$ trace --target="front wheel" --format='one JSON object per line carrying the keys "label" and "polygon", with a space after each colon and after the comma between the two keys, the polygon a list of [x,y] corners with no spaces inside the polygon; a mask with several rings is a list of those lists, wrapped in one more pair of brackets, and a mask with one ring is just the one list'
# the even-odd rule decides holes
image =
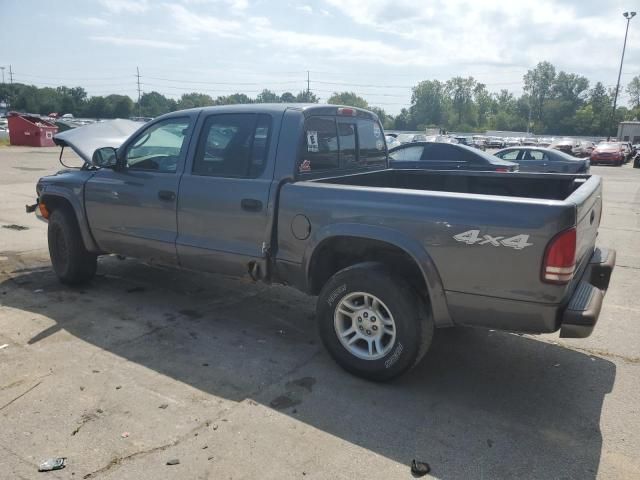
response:
{"label": "front wheel", "polygon": [[54,272],[61,283],[72,285],[88,282],[94,277],[97,267],[97,256],[87,251],[83,242],[79,228],[74,214],[65,208],[58,208],[50,214],[48,229],[48,241],[50,256]]}
{"label": "front wheel", "polygon": [[325,284],[318,298],[317,310],[318,326],[321,339],[334,360],[344,369],[358,376],[377,381],[386,381],[399,376],[417,364],[427,351],[433,336],[434,325],[429,309],[410,285],[399,276],[392,274],[380,263],[368,262],[348,267],[338,272]]}

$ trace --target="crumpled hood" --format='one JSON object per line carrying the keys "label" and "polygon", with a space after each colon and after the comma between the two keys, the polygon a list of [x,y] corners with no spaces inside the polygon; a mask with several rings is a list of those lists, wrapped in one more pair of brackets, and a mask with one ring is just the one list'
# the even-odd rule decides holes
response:
{"label": "crumpled hood", "polygon": [[67,146],[73,149],[86,163],[91,164],[93,154],[96,149],[103,147],[111,147],[118,148],[135,132],[145,124],[140,122],[122,119],[114,119],[116,120],[103,121],[72,129],[54,135],[53,139],[56,144],[63,147]]}

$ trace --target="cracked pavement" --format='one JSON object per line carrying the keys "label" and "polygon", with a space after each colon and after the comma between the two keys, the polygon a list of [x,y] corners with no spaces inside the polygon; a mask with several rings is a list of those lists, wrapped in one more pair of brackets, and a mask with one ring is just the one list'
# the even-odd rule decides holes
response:
{"label": "cracked pavement", "polygon": [[[24,205],[33,202],[36,178],[58,169],[56,149],[0,147],[0,225],[26,226],[26,230],[0,228],[0,346],[0,397],[0,477],[15,479],[168,479],[411,478],[409,464],[414,458],[431,464],[430,478],[550,478],[579,479],[640,478],[640,298],[633,294],[639,286],[640,169],[595,167],[591,171],[605,177],[605,209],[598,242],[618,250],[618,262],[597,328],[589,339],[559,339],[557,335],[528,336],[484,330],[454,329],[439,331],[430,352],[415,370],[392,384],[376,384],[357,379],[338,369],[321,347],[314,325],[315,300],[285,287],[256,284],[249,281],[155,267],[111,256],[100,259],[97,278],[85,288],[69,288],[58,284],[49,266],[45,224],[24,213]],[[66,469],[39,474],[36,467],[43,459],[67,456]]]}

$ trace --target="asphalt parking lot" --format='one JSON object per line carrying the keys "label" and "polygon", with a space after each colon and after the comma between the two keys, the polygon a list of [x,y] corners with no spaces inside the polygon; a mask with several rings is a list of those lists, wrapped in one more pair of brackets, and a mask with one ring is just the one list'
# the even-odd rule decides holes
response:
{"label": "asphalt parking lot", "polygon": [[[554,335],[532,336],[468,329],[439,330],[430,352],[413,372],[390,384],[374,384],[352,377],[338,368],[321,347],[314,325],[314,300],[288,288],[160,268],[111,256],[100,259],[97,279],[84,288],[68,288],[57,283],[49,265],[45,224],[24,213],[24,204],[33,203],[36,178],[59,169],[56,149],[0,147],[0,478],[185,479],[365,479],[411,478],[409,464],[413,458],[430,463],[433,478],[640,479],[640,298],[633,293],[640,290],[640,168],[592,167],[605,180],[605,208],[598,243],[618,250],[617,264],[596,331],[588,340],[566,340]],[[39,475],[36,466],[48,457],[67,457],[66,469]]]}

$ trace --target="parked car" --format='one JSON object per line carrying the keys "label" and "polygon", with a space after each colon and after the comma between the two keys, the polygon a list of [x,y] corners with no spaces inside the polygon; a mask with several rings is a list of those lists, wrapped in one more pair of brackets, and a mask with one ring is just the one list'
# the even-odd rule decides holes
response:
{"label": "parked car", "polygon": [[385,135],[385,139],[387,146],[388,150],[395,147],[401,145],[401,144],[397,139],[395,136],[389,135]]}
{"label": "parked car", "polygon": [[505,138],[505,143],[507,147],[517,146],[521,145],[521,140],[515,137],[507,137],[509,138]]}
{"label": "parked car", "polygon": [[[382,128],[375,114],[360,109],[327,105],[255,104],[197,108],[169,113],[142,125],[128,138],[104,134],[109,121],[56,134],[56,143],[72,147],[87,164],[81,169],[67,169],[40,179],[36,185],[37,202],[26,208],[48,222],[48,241],[53,270],[63,284],[88,283],[95,275],[98,255],[112,253],[194,270],[223,273],[290,285],[318,298],[316,313],[320,338],[336,362],[350,372],[372,380],[389,380],[411,369],[428,350],[435,328],[463,325],[532,333],[560,331],[562,337],[586,337],[594,330],[615,261],[615,251],[594,247],[602,209],[602,179],[586,175],[499,174],[490,172],[408,170],[388,169]],[[437,147],[460,148],[464,146],[436,143]]]}
{"label": "parked car", "polygon": [[550,146],[553,141],[553,139],[548,137],[541,137],[543,138],[538,138],[537,141],[536,145],[542,147],[546,147]]}
{"label": "parked car", "polygon": [[487,137],[486,144],[487,148],[503,148],[505,147],[505,143],[503,139],[499,137],[494,136],[492,137]]}
{"label": "parked car", "polygon": [[472,137],[464,136],[455,136],[454,139],[460,144],[468,146],[473,146],[473,141]]}
{"label": "parked car", "polygon": [[390,163],[391,168],[413,168],[435,170],[469,170],[503,172],[513,172],[518,170],[518,165],[512,162],[504,161],[493,156],[465,145],[433,142],[418,142],[410,144],[404,144],[389,151]]}
{"label": "parked car", "polygon": [[449,143],[458,143],[458,141],[453,137],[446,135],[435,135],[433,136],[427,136],[424,141],[428,142]]}
{"label": "parked car", "polygon": [[619,142],[604,142],[598,144],[591,153],[590,160],[592,165],[605,163],[606,164],[616,166],[621,166],[625,161],[625,155],[624,150]]}
{"label": "parked car", "polygon": [[416,134],[410,133],[408,134],[398,134],[396,138],[401,144],[416,142],[424,141],[428,140],[425,134]]}
{"label": "parked car", "polygon": [[519,164],[519,171],[524,172],[568,173],[588,173],[590,168],[590,163],[589,159],[579,159],[558,150],[548,148],[523,146],[519,147],[508,148],[498,151],[494,155],[501,159],[511,161]]}
{"label": "parked car", "polygon": [[630,143],[628,142],[620,142],[620,144],[623,150],[624,158],[624,163],[628,163],[632,158],[633,154],[632,156],[633,149]]}
{"label": "parked car", "polygon": [[555,140],[550,144],[550,148],[565,152],[566,153],[575,157],[581,156],[581,150],[580,143],[577,139],[569,138],[563,138]]}
{"label": "parked car", "polygon": [[590,156],[593,151],[595,147],[595,143],[591,141],[587,140],[580,140],[580,155],[578,156],[585,157],[590,157]]}
{"label": "parked car", "polygon": [[473,147],[479,149],[483,151],[485,151],[487,147],[486,141],[486,137],[474,135],[475,136],[472,136]]}
{"label": "parked car", "polygon": [[523,145],[528,146],[537,146],[538,144],[538,139],[534,137],[525,137],[522,142]]}

